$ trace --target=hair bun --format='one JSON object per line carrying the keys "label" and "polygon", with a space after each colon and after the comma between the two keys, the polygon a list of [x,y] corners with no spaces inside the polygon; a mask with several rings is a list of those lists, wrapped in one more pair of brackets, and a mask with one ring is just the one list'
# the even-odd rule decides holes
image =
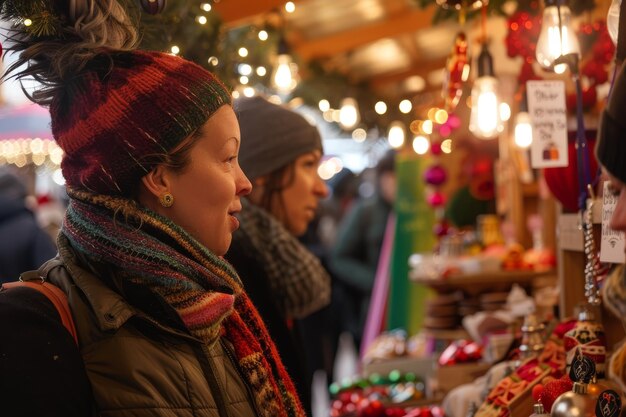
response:
{"label": "hair bun", "polygon": [[[6,51],[19,55],[16,61],[7,69],[2,78],[13,77],[19,80],[32,77],[41,84],[33,93],[27,92],[29,99],[41,105],[49,105],[59,90],[66,87],[66,82],[77,77],[88,65],[94,57],[104,52],[127,51],[135,49],[140,38],[134,23],[126,9],[116,0],[79,0],[26,2],[22,0],[0,0],[0,19],[15,22],[7,35]],[[34,22],[29,26],[22,24],[27,17]]]}

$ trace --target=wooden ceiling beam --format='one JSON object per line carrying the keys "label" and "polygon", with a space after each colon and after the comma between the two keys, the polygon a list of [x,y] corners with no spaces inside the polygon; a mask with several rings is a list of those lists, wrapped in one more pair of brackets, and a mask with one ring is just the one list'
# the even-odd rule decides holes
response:
{"label": "wooden ceiling beam", "polygon": [[430,61],[422,61],[414,62],[410,68],[402,71],[384,74],[380,74],[372,77],[368,80],[370,86],[373,90],[380,91],[390,84],[396,84],[401,82],[414,75],[418,75],[424,78],[428,85],[427,77],[430,72],[445,68],[446,58],[441,58]]}
{"label": "wooden ceiling beam", "polygon": [[222,0],[213,4],[214,11],[218,13],[226,27],[236,27],[256,18],[260,15],[267,13],[284,6],[285,0]]}
{"label": "wooden ceiling beam", "polygon": [[299,57],[304,60],[327,57],[350,51],[358,47],[386,38],[393,37],[427,28],[431,26],[435,8],[434,6],[421,10],[419,9],[393,16],[381,22],[366,25],[350,30],[320,38],[307,40],[303,39],[296,43],[292,43],[292,48]]}

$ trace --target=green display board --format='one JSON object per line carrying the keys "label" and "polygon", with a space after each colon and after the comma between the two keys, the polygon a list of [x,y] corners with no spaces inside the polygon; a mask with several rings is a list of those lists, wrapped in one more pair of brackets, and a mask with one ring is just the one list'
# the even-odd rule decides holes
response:
{"label": "green display board", "polygon": [[424,286],[410,282],[408,278],[409,270],[408,259],[412,253],[424,252],[431,253],[436,242],[433,232],[435,217],[433,208],[428,205],[425,198],[425,184],[423,180],[423,172],[431,163],[427,156],[416,155],[411,149],[398,153],[396,161],[396,171],[398,190],[395,204],[396,220],[394,245],[391,257],[390,274],[391,275],[387,311],[387,329],[401,328],[407,330],[408,334],[415,334],[422,326],[424,315],[424,306],[426,299],[431,295],[431,290]]}

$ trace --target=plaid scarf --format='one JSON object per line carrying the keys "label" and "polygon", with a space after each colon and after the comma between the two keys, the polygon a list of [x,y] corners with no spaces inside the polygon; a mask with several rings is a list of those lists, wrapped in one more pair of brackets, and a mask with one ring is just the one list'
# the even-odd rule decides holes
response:
{"label": "plaid scarf", "polygon": [[255,249],[255,254],[264,266],[275,300],[284,316],[289,319],[299,319],[303,318],[327,305],[330,301],[331,293],[331,279],[318,258],[301,243],[273,216],[264,209],[251,203],[246,199],[242,199],[243,209],[238,216],[241,228],[234,235],[235,239],[245,237]]}
{"label": "plaid scarf", "polygon": [[144,287],[171,307],[191,335],[203,341],[203,348],[207,356],[210,346],[217,342],[221,334],[233,344],[239,365],[254,395],[258,411],[265,417],[304,417],[305,415],[293,385],[281,362],[276,349],[260,317],[243,289],[239,278],[231,265],[209,251],[181,228],[166,218],[123,198],[100,195],[68,188],[71,199],[62,229],[75,249],[83,254],[88,260],[109,265],[125,280]]}

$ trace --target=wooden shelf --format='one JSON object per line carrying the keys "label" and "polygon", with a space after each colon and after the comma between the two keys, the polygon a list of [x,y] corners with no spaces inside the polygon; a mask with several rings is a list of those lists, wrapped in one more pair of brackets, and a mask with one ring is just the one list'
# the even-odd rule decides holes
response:
{"label": "wooden shelf", "polygon": [[478,274],[450,275],[450,276],[434,279],[413,279],[414,282],[426,285],[440,292],[452,291],[458,289],[472,293],[481,291],[487,289],[494,291],[499,291],[510,288],[514,284],[518,284],[524,287],[532,287],[535,282],[541,278],[551,278],[556,279],[556,270],[550,268],[549,270],[537,271],[520,270],[489,272]]}

